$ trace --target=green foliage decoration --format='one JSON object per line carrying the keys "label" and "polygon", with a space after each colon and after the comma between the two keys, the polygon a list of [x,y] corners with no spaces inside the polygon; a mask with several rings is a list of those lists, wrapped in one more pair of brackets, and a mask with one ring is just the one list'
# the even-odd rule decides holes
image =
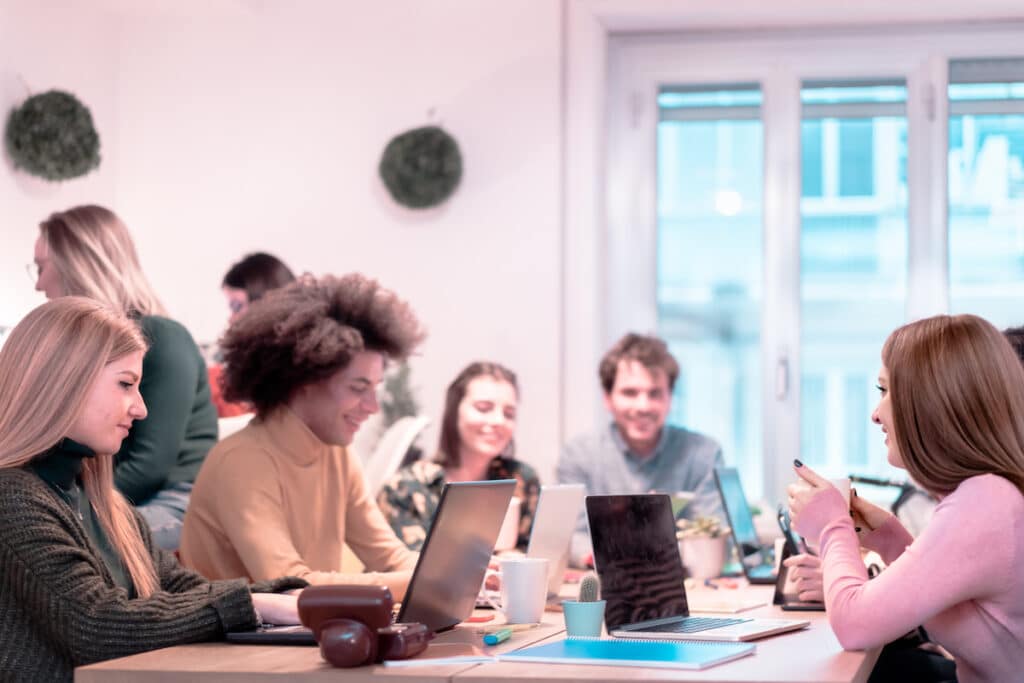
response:
{"label": "green foliage decoration", "polygon": [[65,180],[85,175],[100,165],[100,140],[88,108],[73,95],[64,91],[52,90],[28,98],[23,104],[10,112],[5,129],[5,146],[16,168],[51,181]]}
{"label": "green foliage decoration", "polygon": [[724,536],[730,532],[730,528],[722,524],[720,520],[714,517],[698,516],[693,520],[681,519],[676,522],[676,534],[677,540],[683,540],[687,538],[704,537],[716,538],[720,536]]}
{"label": "green foliage decoration", "polygon": [[379,174],[393,199],[401,205],[415,209],[430,208],[443,202],[454,192],[462,177],[462,157],[457,143],[453,137],[437,126],[426,126],[407,131],[393,138],[386,146],[379,164]]}
{"label": "green foliage decoration", "polygon": [[411,371],[408,363],[403,361],[396,369],[385,376],[381,406],[383,428],[388,428],[401,418],[407,416],[414,416],[419,414],[419,407],[410,383]]}

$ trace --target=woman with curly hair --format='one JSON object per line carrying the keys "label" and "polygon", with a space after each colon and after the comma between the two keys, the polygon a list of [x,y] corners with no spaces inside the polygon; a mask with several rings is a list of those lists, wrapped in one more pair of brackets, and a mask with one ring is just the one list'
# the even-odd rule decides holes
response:
{"label": "woman with curly hair", "polygon": [[[376,389],[382,380],[386,360],[405,358],[425,336],[410,307],[376,282],[356,273],[339,278],[304,278],[253,304],[230,328],[222,341],[225,361],[224,387],[227,400],[250,402],[258,414],[249,425],[213,448],[197,480],[181,541],[182,561],[210,578],[245,577],[255,581],[283,574],[299,576],[314,584],[365,583],[385,585],[401,600],[418,557],[398,540],[368,492],[358,458],[346,448],[365,419],[379,410]],[[341,573],[342,544],[347,544],[369,571],[358,575]]]}
{"label": "woman with curly hair", "polygon": [[256,628],[262,617],[274,623],[297,623],[296,598],[269,591],[303,587],[307,582],[289,578],[251,587],[244,581],[211,582],[179,566],[173,555],[157,548],[144,521],[114,487],[113,459],[134,422],[145,419],[148,413],[139,390],[147,345],[136,323],[96,301],[80,297],[61,297],[36,308],[15,327],[0,353],[0,586],[0,680],[70,681],[76,666],[164,647],[219,638],[227,631]]}
{"label": "woman with curly hair", "polygon": [[531,466],[514,458],[514,438],[519,394],[516,376],[511,370],[497,363],[475,361],[462,370],[447,388],[437,456],[432,461],[420,460],[400,470],[383,487],[378,496],[378,504],[398,536],[414,551],[421,548],[437,508],[443,488],[446,482],[510,479],[517,481],[515,495],[520,501],[520,516],[515,547],[526,551],[540,488],[538,476]]}
{"label": "woman with curly hair", "polygon": [[192,484],[207,453],[217,439],[217,415],[211,399],[205,362],[189,331],[179,323],[168,318],[165,309],[143,273],[128,228],[110,209],[88,204],[53,214],[41,224],[35,250],[36,289],[44,292],[48,299],[69,295],[86,296],[102,302],[138,321],[149,344],[140,391],[148,406],[148,418],[135,423],[115,459],[114,480],[118,489],[137,507],[153,531],[155,542],[164,549],[176,550]]}
{"label": "woman with curly hair", "polygon": [[[928,526],[915,540],[891,513],[853,495],[850,510],[833,484],[796,460],[793,469],[805,484],[789,486],[789,503],[795,529],[819,545],[828,620],[845,649],[878,648],[922,624],[932,639],[952,654],[956,664],[914,651],[912,659],[895,648],[885,648],[871,680],[994,682],[1020,680],[1020,664],[1024,659],[1024,584],[1019,577],[1024,558],[1024,369],[1007,340],[990,323],[971,315],[932,317],[897,328],[884,343],[878,383],[880,399],[871,419],[882,427],[889,464],[906,471],[914,480],[940,501]],[[859,547],[877,551],[889,567],[869,582]]]}

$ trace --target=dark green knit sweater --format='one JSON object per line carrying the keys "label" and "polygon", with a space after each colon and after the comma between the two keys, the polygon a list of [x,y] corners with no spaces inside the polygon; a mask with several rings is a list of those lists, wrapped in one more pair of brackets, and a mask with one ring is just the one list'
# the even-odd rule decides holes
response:
{"label": "dark green knit sweater", "polygon": [[90,541],[76,512],[29,468],[0,468],[0,681],[72,681],[73,667],[159,648],[220,638],[227,630],[254,628],[258,623],[249,591],[274,591],[307,585],[300,579],[284,579],[250,587],[242,580],[211,582],[179,565],[173,556],[153,546],[147,525],[136,515],[136,523],[153,558],[162,591],[144,599],[130,599],[126,590],[117,586],[101,556]]}
{"label": "dark green knit sweater", "polygon": [[206,366],[195,343],[186,328],[172,320],[157,316],[144,316],[138,323],[151,345],[143,360],[143,374],[139,389],[148,411],[148,417],[134,424],[115,459],[115,485],[135,505],[142,505],[162,489],[172,484],[193,483],[208,452],[217,441],[217,412],[212,403]]}

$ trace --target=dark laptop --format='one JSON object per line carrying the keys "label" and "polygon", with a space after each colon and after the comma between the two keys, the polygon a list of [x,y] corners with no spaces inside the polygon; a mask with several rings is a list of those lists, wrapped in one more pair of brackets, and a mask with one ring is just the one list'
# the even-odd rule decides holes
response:
{"label": "dark laptop", "polygon": [[758,540],[752,515],[736,468],[721,467],[714,470],[715,477],[732,534],[737,547],[737,552],[744,575],[751,584],[774,584],[777,577],[772,559],[773,549],[762,546]]}
{"label": "dark laptop", "polygon": [[614,637],[662,639],[744,641],[806,627],[810,623],[805,620],[699,617],[690,616],[684,582],[685,578],[675,534],[675,524],[669,496],[664,494],[587,496],[586,507],[593,547],[595,568],[601,581],[602,597],[606,600],[605,623],[608,633]]}
{"label": "dark laptop", "polygon": [[[400,622],[421,622],[434,632],[448,629],[463,621],[471,614],[502,524],[515,488],[515,480],[448,483],[444,488],[431,526],[396,620]],[[266,626],[255,630],[230,632],[225,636],[229,642],[260,644],[314,644],[312,633],[302,626]]]}

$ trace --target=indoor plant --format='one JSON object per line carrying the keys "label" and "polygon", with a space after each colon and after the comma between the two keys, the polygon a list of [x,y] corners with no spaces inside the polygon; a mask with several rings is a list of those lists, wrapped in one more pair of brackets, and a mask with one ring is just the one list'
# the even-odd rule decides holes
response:
{"label": "indoor plant", "polygon": [[720,575],[725,561],[729,528],[725,526],[715,517],[698,516],[692,520],[686,519],[678,519],[676,535],[683,564],[691,578],[698,579],[712,578]]}

